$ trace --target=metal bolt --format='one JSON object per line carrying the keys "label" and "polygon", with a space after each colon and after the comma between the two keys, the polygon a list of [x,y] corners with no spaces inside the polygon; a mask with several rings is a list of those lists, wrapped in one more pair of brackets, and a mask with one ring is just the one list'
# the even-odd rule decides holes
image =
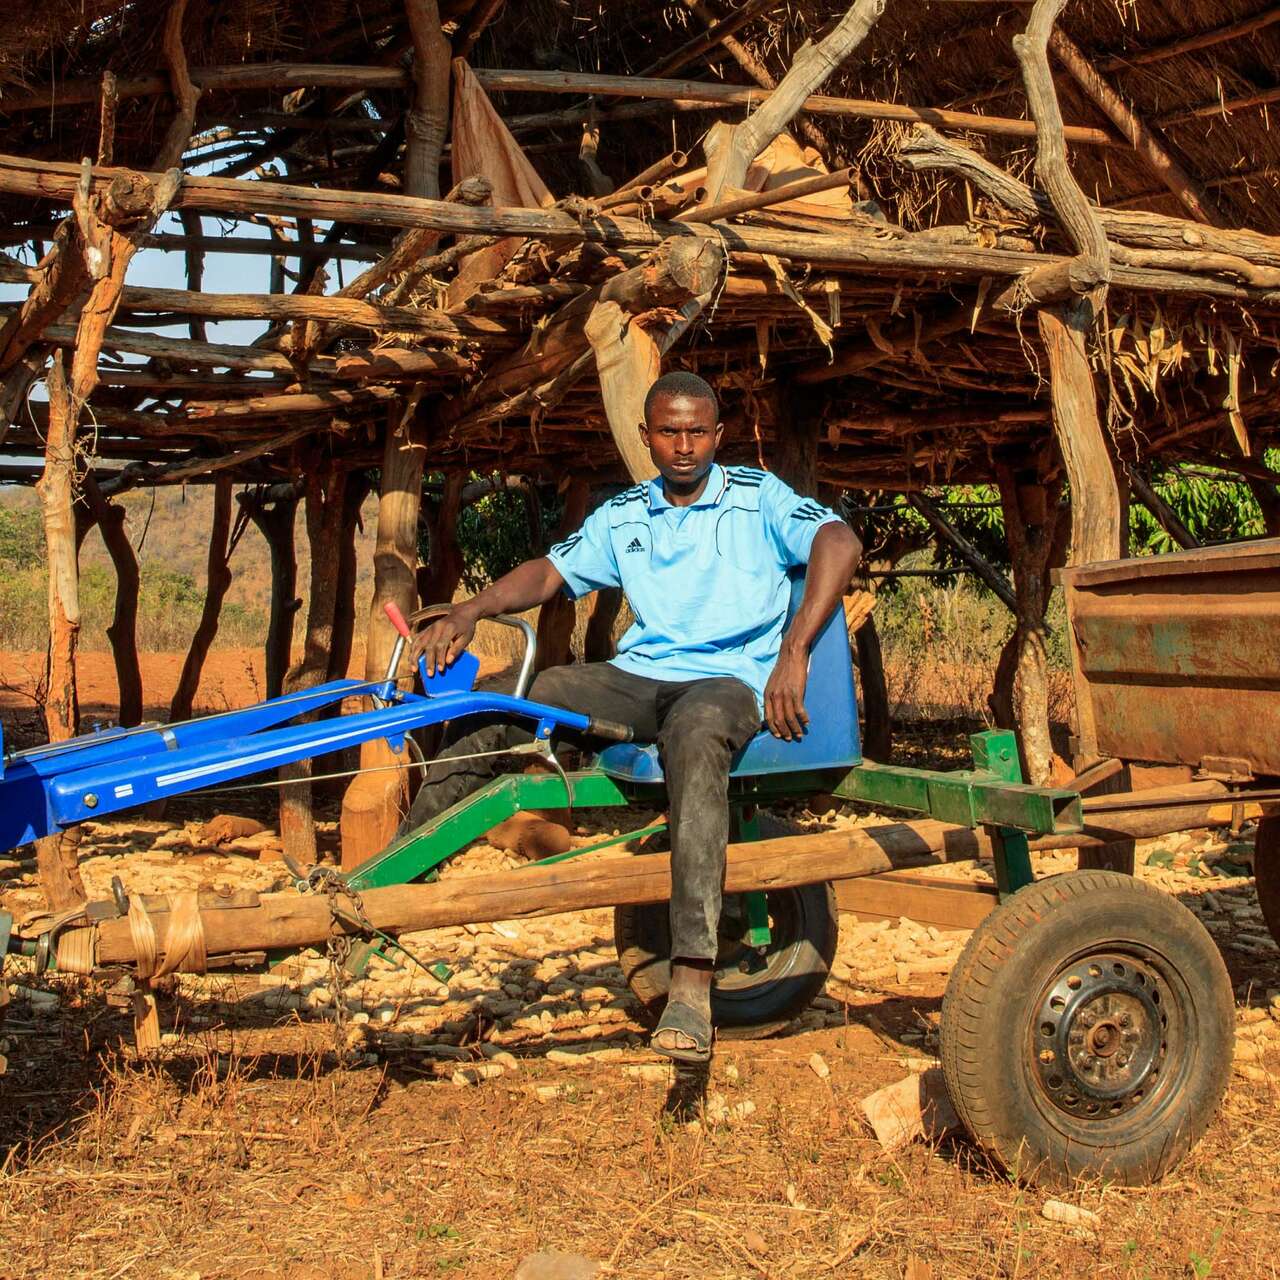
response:
{"label": "metal bolt", "polygon": [[97,807],[98,803],[98,798],[96,793],[86,793],[83,798],[84,806],[89,809],[93,809]]}
{"label": "metal bolt", "polygon": [[1130,1014],[1126,1013],[1122,1013],[1118,1019],[1119,1025],[1124,1028],[1129,1028],[1132,1024],[1132,1018]]}
{"label": "metal bolt", "polygon": [[1092,1027],[1096,1021],[1096,1016],[1089,1011],[1085,1011],[1080,1014],[1080,1021],[1083,1026],[1088,1027]]}
{"label": "metal bolt", "polygon": [[1049,1049],[1045,1049],[1039,1052],[1039,1060],[1043,1063],[1048,1064],[1053,1062],[1056,1056],[1053,1050]]}

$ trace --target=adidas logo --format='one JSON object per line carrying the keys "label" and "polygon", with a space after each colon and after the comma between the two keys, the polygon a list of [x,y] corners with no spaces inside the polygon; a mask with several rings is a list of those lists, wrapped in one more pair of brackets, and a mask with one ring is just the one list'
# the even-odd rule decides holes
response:
{"label": "adidas logo", "polygon": [[625,553],[642,552],[644,548],[638,537],[634,537],[625,549]]}

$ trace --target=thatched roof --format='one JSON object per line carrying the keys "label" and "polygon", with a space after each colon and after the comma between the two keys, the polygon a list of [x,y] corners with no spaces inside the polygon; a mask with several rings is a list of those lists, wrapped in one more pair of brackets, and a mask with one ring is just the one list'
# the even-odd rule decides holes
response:
{"label": "thatched roof", "polygon": [[[1067,256],[1072,246],[1053,219],[1027,215],[947,173],[910,167],[901,151],[916,125],[858,114],[807,114],[796,134],[802,145],[816,141],[826,168],[852,167],[858,211],[841,221],[765,210],[725,222],[731,265],[714,303],[666,359],[699,368],[723,388],[736,454],[767,459],[779,417],[800,412],[823,419],[822,475],[829,483],[891,488],[990,475],[996,454],[1032,458],[1052,453],[1047,394],[1035,346],[1014,309],[928,339],[930,326],[968,306],[977,313],[1009,277],[955,269],[762,254],[733,240],[733,227],[893,242]],[[1237,455],[1242,426],[1255,453],[1280,424],[1269,375],[1280,312],[1280,243],[1258,237],[1193,268],[1141,239],[1126,241],[1130,272],[1164,271],[1154,285],[1112,284],[1105,353],[1096,358],[1121,452],[1185,451],[1199,458]],[[1280,143],[1270,130],[1266,102],[1279,99],[1280,14],[1261,11],[1256,0],[1071,4],[1060,26],[1131,112],[1161,141],[1221,227],[1280,235]],[[409,90],[394,83],[367,88],[209,88],[199,99],[191,164],[218,155],[217,170],[327,189],[395,193],[403,179],[403,118]],[[55,1],[26,16],[0,53],[0,151],[45,162],[76,162],[98,150],[98,100],[56,102],[77,82],[164,74],[160,37],[169,0],[87,4]],[[1025,121],[1028,112],[1011,40],[1025,24],[1026,3],[893,0],[869,38],[822,88],[825,95]],[[658,68],[734,6],[655,0],[508,0],[473,47],[473,67],[636,75]],[[384,328],[331,330],[327,358],[378,346],[449,353],[440,370],[419,379],[419,396],[459,399],[576,293],[646,259],[648,251],[622,236],[610,249],[533,239],[490,287],[456,314],[491,322],[491,330],[446,340]],[[190,69],[290,62],[404,69],[413,56],[403,3],[191,2],[182,33]],[[507,416],[432,439],[433,465],[619,472],[591,368],[552,404],[515,403]],[[160,402],[120,382],[94,392],[101,455],[171,460],[283,437],[289,425],[327,427],[334,413],[241,415],[213,430],[183,410],[183,399],[227,401],[248,393],[199,389],[193,369],[168,360],[163,368],[192,382]],[[1099,206],[1164,214],[1172,245],[1200,249],[1188,207],[1123,138],[1113,117],[1059,67],[1055,81],[1065,123],[1092,132],[1069,152],[1075,177]],[[699,142],[714,119],[742,119],[743,106],[695,107],[595,94],[600,170],[621,183],[676,147],[700,165]],[[735,33],[740,55],[720,44],[671,73],[707,84],[756,85],[747,64],[780,78],[805,38],[819,34],[847,7],[839,2],[748,4],[755,16]],[[582,124],[564,117],[586,95],[491,91],[551,194],[580,219],[594,217],[578,152]],[[149,167],[174,108],[167,92],[121,97],[115,132],[115,164]],[[388,405],[369,388],[405,395],[413,383],[370,375],[339,413],[347,429],[333,446],[354,462],[374,460]],[[1035,139],[978,128],[941,131],[1010,173],[1029,182]],[[2,211],[19,226],[5,241],[49,237],[57,202],[7,196]],[[435,316],[455,267],[444,263],[400,301]],[[455,49],[490,3],[458,0],[439,9]],[[291,466],[293,440],[238,470],[246,476],[281,473]],[[347,233],[372,255],[391,243],[395,227],[360,224]],[[350,389],[323,361],[297,390]],[[797,384],[832,357],[853,365],[844,376]],[[19,422],[3,451],[30,451],[38,432]],[[166,309],[135,305],[131,325]],[[282,396],[294,385],[284,369],[272,376]],[[882,352],[859,368],[858,351]]]}

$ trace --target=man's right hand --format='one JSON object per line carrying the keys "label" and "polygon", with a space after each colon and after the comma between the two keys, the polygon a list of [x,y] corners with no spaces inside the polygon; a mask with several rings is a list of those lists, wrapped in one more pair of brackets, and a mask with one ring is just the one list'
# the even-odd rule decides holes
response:
{"label": "man's right hand", "polygon": [[422,656],[429,677],[450,666],[466,648],[474,634],[478,616],[465,605],[458,605],[440,617],[418,635],[413,644],[413,657]]}

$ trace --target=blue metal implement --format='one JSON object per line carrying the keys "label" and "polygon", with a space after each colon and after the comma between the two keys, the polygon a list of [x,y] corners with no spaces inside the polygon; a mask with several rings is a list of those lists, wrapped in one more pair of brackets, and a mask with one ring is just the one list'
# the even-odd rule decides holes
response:
{"label": "blue metal implement", "polygon": [[[546,743],[558,727],[586,732],[591,721],[585,716],[518,697],[472,689],[479,661],[464,653],[447,669],[427,678],[419,663],[424,693],[399,691],[392,682],[334,681],[304,692],[271,699],[251,707],[178,724],[106,730],[6,757],[0,777],[0,850],[12,848],[74,824],[167,797],[272,770],[290,762],[333,752],[380,737],[399,750],[408,731],[470,716],[496,714],[515,721],[532,721],[535,740]],[[370,695],[378,704],[371,710],[320,720],[307,718],[354,695]]]}

